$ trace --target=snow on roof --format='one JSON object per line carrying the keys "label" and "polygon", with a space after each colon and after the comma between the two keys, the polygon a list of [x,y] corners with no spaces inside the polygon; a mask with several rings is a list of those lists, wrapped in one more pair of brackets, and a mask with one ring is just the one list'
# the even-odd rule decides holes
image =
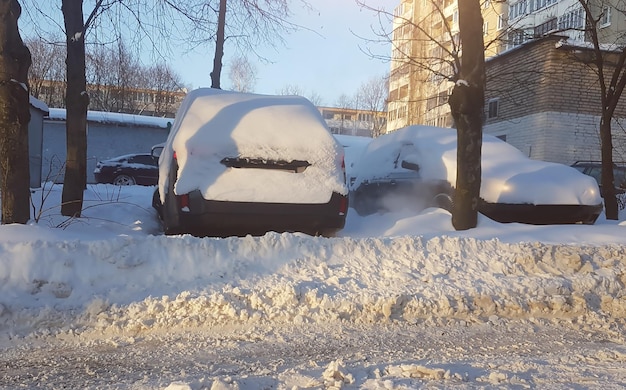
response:
{"label": "snow on roof", "polygon": [[[87,113],[87,119],[89,122],[93,122],[109,124],[117,124],[125,126],[139,126],[163,128],[167,128],[174,122],[174,118],[167,118],[155,117],[122,113],[115,113],[89,110]],[[62,121],[66,120],[66,109],[58,108],[49,108],[49,119]]]}
{"label": "snow on roof", "polygon": [[[177,152],[178,176],[174,191],[179,195],[200,189],[205,199],[227,201],[285,203],[327,203],[333,192],[347,194],[342,167],[343,148],[331,134],[317,108],[308,99],[297,96],[277,96],[241,93],[207,88],[191,91],[182,103],[160,159],[160,177],[159,186],[163,202],[173,153]],[[306,160],[310,165],[301,173],[295,174],[278,170],[228,168],[219,162],[226,157],[281,161]]]}
{"label": "snow on roof", "polygon": [[42,101],[36,98],[31,95],[29,95],[29,105],[45,113],[49,113],[49,109],[47,105]]}
{"label": "snow on roof", "polygon": [[[593,205],[601,203],[598,186],[594,179],[566,165],[530,159],[513,146],[493,136],[484,134],[482,149],[482,172],[481,197],[488,202],[500,203],[557,204],[576,204]],[[398,163],[395,169],[394,164],[400,154],[402,160],[417,163],[420,167],[419,174],[423,180],[446,180],[454,185],[456,181],[457,163],[456,159],[457,139],[456,129],[422,126],[410,126],[374,139],[368,146],[363,155],[368,157],[360,159],[353,174],[357,176],[354,189],[365,180],[382,178],[394,170],[399,171],[405,170]]]}
{"label": "snow on roof", "polygon": [[[559,40],[555,45],[556,48],[567,48],[580,49],[593,50],[594,46],[593,42],[580,41],[576,40],[569,39],[566,37]],[[610,52],[620,52],[624,49],[624,45],[618,45],[614,43],[606,44],[608,43],[600,43],[599,47],[601,51]]]}

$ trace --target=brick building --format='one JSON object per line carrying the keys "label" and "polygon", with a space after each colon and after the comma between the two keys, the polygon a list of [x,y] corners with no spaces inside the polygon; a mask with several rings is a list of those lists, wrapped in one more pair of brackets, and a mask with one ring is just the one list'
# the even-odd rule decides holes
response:
{"label": "brick building", "polygon": [[[531,158],[570,164],[578,160],[600,160],[600,148],[599,127],[601,102],[597,76],[590,61],[592,52],[589,47],[579,43],[570,45],[564,37],[548,36],[541,39],[529,41],[487,61],[487,83],[484,132],[498,136],[519,149]],[[626,99],[618,105],[615,116],[620,119],[613,122],[614,160],[626,161],[626,134],[623,129],[626,124]],[[611,77],[612,67],[609,71],[607,78]]]}

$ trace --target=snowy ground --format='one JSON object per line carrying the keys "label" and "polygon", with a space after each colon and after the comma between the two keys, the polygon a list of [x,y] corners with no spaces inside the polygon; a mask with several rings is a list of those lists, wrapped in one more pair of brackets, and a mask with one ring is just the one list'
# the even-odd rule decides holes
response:
{"label": "snowy ground", "polygon": [[[0,388],[265,389],[343,388],[350,389],[477,388],[623,388],[626,384],[626,223],[600,219],[595,225],[552,226],[502,225],[481,217],[479,227],[466,232],[454,232],[446,211],[431,208],[417,215],[389,214],[361,218],[352,213],[339,237],[329,239],[298,234],[268,234],[262,237],[226,238],[163,237],[150,204],[153,187],[89,186],[84,219],[67,221],[59,215],[60,187],[54,186],[34,194],[37,224],[0,226]],[[48,197],[40,207],[42,194]]]}

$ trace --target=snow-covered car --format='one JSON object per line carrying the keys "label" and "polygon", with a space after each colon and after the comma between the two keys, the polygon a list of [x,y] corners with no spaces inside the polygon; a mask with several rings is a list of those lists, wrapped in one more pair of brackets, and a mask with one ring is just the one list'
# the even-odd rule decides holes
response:
{"label": "snow-covered car", "polygon": [[[584,161],[577,161],[573,164],[571,166],[581,172],[594,178],[597,182],[602,193],[602,180],[601,176],[602,172],[602,165],[601,161],[596,161],[586,160]],[[613,164],[615,193],[619,195],[626,193],[626,163],[621,162]]]}
{"label": "snow-covered car", "polygon": [[355,163],[356,163],[367,146],[372,139],[371,137],[360,136],[340,134],[334,134],[334,136],[344,148],[345,154],[345,165],[347,181],[348,185],[356,179],[352,171]]}
{"label": "snow-covered car", "polygon": [[158,158],[150,154],[129,154],[97,162],[94,172],[95,181],[98,183],[121,185],[139,185],[152,186],[157,185],[159,172],[158,165]]}
{"label": "snow-covered car", "polygon": [[348,190],[345,180],[344,150],[330,132],[316,107],[305,98],[294,96],[274,96],[242,93],[204,88],[190,92],[182,103],[159,159],[159,184],[153,199],[153,205],[157,210],[166,234],[189,233],[202,236],[261,235],[270,231],[331,235],[344,227],[348,204]]}
{"label": "snow-covered car", "polygon": [[[361,215],[407,208],[418,209],[434,206],[450,209],[456,180],[456,157],[457,137],[455,129],[423,126],[410,126],[374,139],[368,146],[354,168],[356,179],[351,186],[351,206]],[[509,144],[491,135],[484,135],[482,150],[482,175],[479,211],[491,219],[501,222],[517,222],[535,224],[594,223],[602,211],[602,202],[598,185],[594,179],[569,166],[530,159]]]}

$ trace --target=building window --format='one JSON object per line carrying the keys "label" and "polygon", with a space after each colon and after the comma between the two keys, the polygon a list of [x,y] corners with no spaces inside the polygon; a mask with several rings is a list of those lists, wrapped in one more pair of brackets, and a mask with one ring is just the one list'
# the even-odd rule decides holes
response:
{"label": "building window", "polygon": [[488,119],[497,118],[499,115],[499,98],[495,98],[497,99],[490,99],[488,102],[488,110],[487,117]]}
{"label": "building window", "polygon": [[527,14],[528,9],[527,6],[527,0],[521,0],[514,4],[510,5],[509,10],[509,20],[513,20]]}
{"label": "building window", "polygon": [[539,37],[544,36],[553,31],[557,30],[557,18],[553,18],[539,25],[534,28],[534,35],[535,37]]}
{"label": "building window", "polygon": [[611,8],[607,6],[606,6],[604,7],[603,8],[601,16],[600,14],[599,26],[602,27],[606,27],[610,25],[611,23]]}
{"label": "building window", "polygon": [[564,14],[559,17],[558,22],[558,26],[559,30],[578,29],[584,28],[585,22],[585,12],[581,7],[575,10]]}
{"label": "building window", "polygon": [[500,30],[504,29],[506,27],[506,23],[505,20],[504,15],[498,15],[498,20],[497,29]]}
{"label": "building window", "polygon": [[487,21],[485,21],[483,25],[483,34],[486,35],[488,34],[489,29],[489,25]]}

